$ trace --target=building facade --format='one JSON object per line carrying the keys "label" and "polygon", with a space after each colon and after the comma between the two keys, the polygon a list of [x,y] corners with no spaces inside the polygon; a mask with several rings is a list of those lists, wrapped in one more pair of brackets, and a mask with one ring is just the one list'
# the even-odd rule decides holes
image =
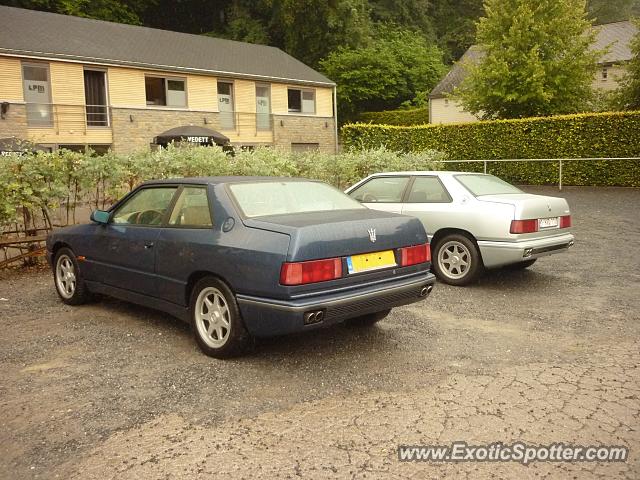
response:
{"label": "building facade", "polygon": [[[595,26],[596,32],[595,43],[591,46],[595,50],[605,52],[599,61],[598,68],[593,80],[592,87],[597,91],[611,91],[616,89],[625,71],[625,64],[633,57],[629,44],[638,30],[631,21],[623,21]],[[468,49],[463,56],[431,92],[429,96],[429,115],[430,123],[466,123],[480,121],[477,117],[464,109],[451,95],[462,82],[466,76],[467,70],[465,66],[476,64],[482,59],[483,54],[480,48],[474,45]]]}
{"label": "building facade", "polygon": [[235,146],[250,147],[264,145],[296,150],[311,149],[334,152],[337,146],[335,83],[276,48],[251,44],[0,6],[0,15],[10,27],[0,30],[0,138],[18,137],[51,149],[91,147],[98,151],[112,150],[123,153],[151,147],[155,137],[168,129],[181,126],[200,126],[222,133]]}

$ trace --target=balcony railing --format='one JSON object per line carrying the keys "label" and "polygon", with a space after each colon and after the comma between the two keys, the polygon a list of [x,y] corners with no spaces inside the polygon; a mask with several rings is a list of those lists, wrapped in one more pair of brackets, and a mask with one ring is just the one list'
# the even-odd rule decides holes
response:
{"label": "balcony railing", "polygon": [[87,131],[87,129],[97,127],[109,127],[111,124],[110,107],[105,105],[74,105],[56,104],[26,103],[27,123],[29,127],[54,128],[58,133],[62,130],[76,130]]}
{"label": "balcony railing", "polygon": [[[29,127],[54,129],[56,133],[73,131],[86,133],[89,129],[100,128],[109,128],[112,124],[112,107],[104,105],[78,105],[58,104],[26,103],[27,123]],[[260,134],[273,132],[274,124],[274,115],[270,113],[234,112],[218,112],[210,127],[219,131],[249,138]]]}
{"label": "balcony railing", "polygon": [[235,112],[219,112],[218,128],[223,132],[234,131],[240,135],[257,134],[261,132],[271,132],[273,129],[273,115],[269,113],[263,113],[241,112],[233,111]]}

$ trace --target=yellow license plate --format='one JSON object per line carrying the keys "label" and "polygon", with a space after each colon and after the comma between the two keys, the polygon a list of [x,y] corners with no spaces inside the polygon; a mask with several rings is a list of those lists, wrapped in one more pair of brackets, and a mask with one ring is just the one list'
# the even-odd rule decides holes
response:
{"label": "yellow license plate", "polygon": [[356,273],[392,267],[397,266],[393,251],[388,250],[379,252],[358,255],[347,257],[348,272],[351,274]]}

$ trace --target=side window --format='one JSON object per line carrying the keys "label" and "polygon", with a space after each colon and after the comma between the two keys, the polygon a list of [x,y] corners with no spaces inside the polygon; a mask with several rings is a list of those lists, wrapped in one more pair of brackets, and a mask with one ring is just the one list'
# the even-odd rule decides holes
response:
{"label": "side window", "polygon": [[447,203],[451,202],[451,198],[445,188],[437,177],[422,176],[420,177],[416,177],[408,197],[407,203]]}
{"label": "side window", "polygon": [[211,227],[212,223],[206,187],[184,187],[177,200],[169,221],[169,225],[189,227]]}
{"label": "side window", "polygon": [[398,203],[402,201],[402,197],[410,177],[378,177],[372,179],[349,194],[352,198],[358,201],[366,203]]}
{"label": "side window", "polygon": [[136,193],[122,205],[118,207],[113,216],[112,221],[113,224],[143,225],[160,225],[172,199],[178,187],[151,187],[142,189]]}

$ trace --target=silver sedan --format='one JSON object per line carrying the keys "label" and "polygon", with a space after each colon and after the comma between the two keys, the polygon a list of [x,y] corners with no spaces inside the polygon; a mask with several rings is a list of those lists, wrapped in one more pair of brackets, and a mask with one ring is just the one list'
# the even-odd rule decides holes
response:
{"label": "silver sedan", "polygon": [[429,171],[376,173],[347,189],[346,193],[370,208],[418,217],[424,225],[432,245],[433,267],[440,280],[453,285],[465,285],[476,279],[483,269],[509,265],[515,268],[525,268],[531,265],[540,257],[567,251],[574,243],[574,236],[570,233],[571,221],[570,209],[564,198],[528,194],[493,175],[459,172]]}

